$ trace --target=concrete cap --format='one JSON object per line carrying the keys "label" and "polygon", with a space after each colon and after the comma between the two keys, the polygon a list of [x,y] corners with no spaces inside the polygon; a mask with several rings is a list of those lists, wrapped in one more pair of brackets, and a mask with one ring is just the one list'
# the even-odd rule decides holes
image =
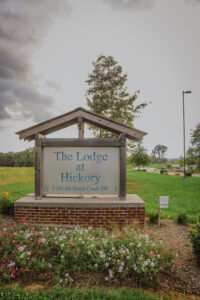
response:
{"label": "concrete cap", "polygon": [[27,196],[19,199],[20,200],[15,201],[14,205],[15,207],[19,206],[28,207],[55,207],[83,208],[108,208],[141,207],[145,207],[145,203],[144,202],[138,195],[134,194],[128,194],[126,198],[126,200],[120,200],[118,197],[114,198],[107,197],[101,198],[65,198],[55,197],[57,198],[46,197],[48,198],[43,198],[40,200],[35,200],[34,194],[31,194]]}

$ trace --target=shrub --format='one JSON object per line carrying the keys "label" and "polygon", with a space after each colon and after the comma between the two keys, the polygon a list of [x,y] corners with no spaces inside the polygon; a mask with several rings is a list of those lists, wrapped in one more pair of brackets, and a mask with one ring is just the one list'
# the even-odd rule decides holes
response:
{"label": "shrub", "polygon": [[177,217],[177,223],[180,224],[185,225],[187,222],[187,218],[188,220],[186,213],[180,213]]}
{"label": "shrub", "polygon": [[2,193],[0,197],[0,213],[2,214],[9,215],[13,215],[14,211],[14,205],[13,200],[12,202],[9,198],[9,193],[7,192],[3,193]]}
{"label": "shrub", "polygon": [[167,176],[168,173],[166,169],[160,169],[160,174],[166,174]]}
{"label": "shrub", "polygon": [[192,172],[187,172],[185,173],[186,177],[191,177],[192,176]]}
{"label": "shrub", "polygon": [[199,217],[199,221],[190,229],[189,234],[190,239],[192,244],[193,250],[194,255],[197,257],[197,262],[200,266],[200,215]]}
{"label": "shrub", "polygon": [[158,213],[154,213],[156,212],[152,213],[149,215],[149,221],[154,224],[157,224],[158,222]]}

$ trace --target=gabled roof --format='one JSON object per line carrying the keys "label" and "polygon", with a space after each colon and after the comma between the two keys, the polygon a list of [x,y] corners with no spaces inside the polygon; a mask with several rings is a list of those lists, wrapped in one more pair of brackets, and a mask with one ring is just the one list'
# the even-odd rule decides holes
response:
{"label": "gabled roof", "polygon": [[35,139],[35,135],[39,133],[45,135],[67,127],[72,125],[78,122],[78,117],[82,117],[84,122],[91,124],[117,134],[125,133],[128,138],[135,141],[140,141],[146,133],[137,129],[128,126],[105,117],[98,115],[87,110],[81,107],[80,107],[72,111],[38,124],[15,133],[19,135],[19,139],[29,140],[30,141]]}

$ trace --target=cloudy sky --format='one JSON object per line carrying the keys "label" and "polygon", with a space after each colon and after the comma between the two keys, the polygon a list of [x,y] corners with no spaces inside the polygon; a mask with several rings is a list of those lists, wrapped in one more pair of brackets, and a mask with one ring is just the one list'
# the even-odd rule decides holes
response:
{"label": "cloudy sky", "polygon": [[[87,108],[85,96],[87,86],[86,82],[88,73],[92,71],[92,63],[101,54],[114,57],[128,75],[127,87],[130,93],[140,89],[141,93],[137,104],[147,101],[151,102],[134,124],[136,128],[148,132],[143,141],[144,146],[151,152],[152,148],[157,144],[163,144],[168,146],[168,157],[179,157],[183,152],[182,97],[182,90],[192,90],[192,94],[185,95],[186,125],[186,139],[188,147],[190,138],[190,132],[200,121],[200,0],[55,0],[0,0],[0,152],[15,151],[20,151],[34,144],[19,140],[15,132],[50,118],[69,111],[79,106]],[[73,137],[77,135],[77,129],[73,127],[57,134],[57,136]]]}

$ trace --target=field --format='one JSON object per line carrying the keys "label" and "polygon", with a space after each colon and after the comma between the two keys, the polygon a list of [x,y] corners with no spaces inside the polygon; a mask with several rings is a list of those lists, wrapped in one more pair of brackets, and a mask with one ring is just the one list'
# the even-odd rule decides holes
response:
{"label": "field", "polygon": [[169,196],[169,209],[163,209],[162,213],[165,217],[176,218],[179,213],[185,212],[188,217],[188,221],[192,223],[196,221],[197,217],[200,212],[200,177],[189,177],[185,179],[180,177],[150,173],[139,171],[134,171],[130,168],[127,168],[127,189],[128,193],[135,193],[139,195],[146,204],[146,211],[147,215],[151,214],[158,211],[158,203],[160,195]]}
{"label": "field", "polygon": [[[157,212],[158,206],[158,200],[160,195],[169,195],[169,209],[162,209],[162,215],[167,218],[169,217],[175,219],[178,214],[184,212],[188,215],[189,221],[191,223],[195,222],[200,211],[200,178],[195,178],[191,177],[184,179],[179,177],[150,173],[139,171],[134,171],[130,168],[127,168],[127,192],[137,194],[146,202],[146,211],[147,215]],[[12,168],[0,167],[0,192],[8,192],[13,202],[21,197],[34,192],[34,168]]]}

